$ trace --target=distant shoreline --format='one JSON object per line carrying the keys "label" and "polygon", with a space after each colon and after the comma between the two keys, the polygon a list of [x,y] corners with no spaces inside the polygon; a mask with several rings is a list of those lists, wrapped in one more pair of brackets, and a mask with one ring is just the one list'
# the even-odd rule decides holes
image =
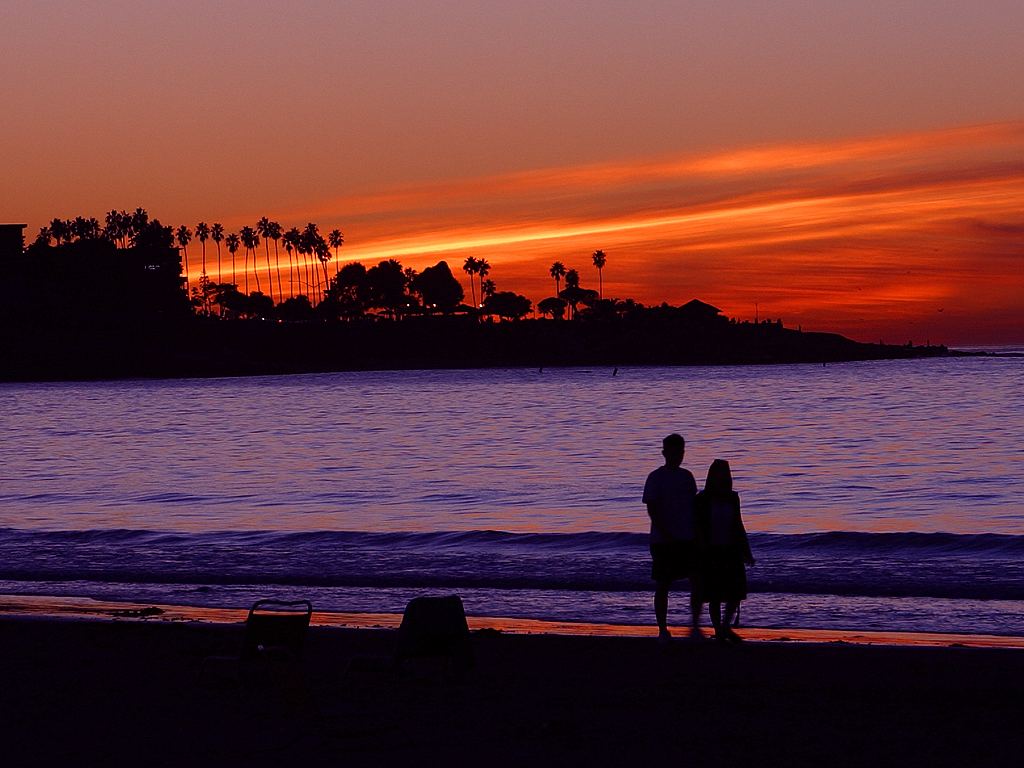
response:
{"label": "distant shoreline", "polygon": [[227,322],[205,317],[161,322],[83,322],[0,328],[0,380],[9,382],[232,377],[356,371],[514,368],[621,367],[822,364],[861,361],[952,357],[995,356],[991,353],[959,351],[936,345],[899,345],[857,342],[837,334],[794,330],[777,323],[686,322],[670,319],[595,321],[528,320],[494,323],[463,317],[435,317],[405,320],[320,323],[286,323],[255,320]]}

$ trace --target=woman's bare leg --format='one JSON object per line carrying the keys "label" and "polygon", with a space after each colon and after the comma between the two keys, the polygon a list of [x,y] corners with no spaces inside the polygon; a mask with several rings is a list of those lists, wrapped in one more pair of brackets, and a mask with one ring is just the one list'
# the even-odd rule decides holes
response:
{"label": "woman's bare leg", "polygon": [[709,606],[712,623],[716,631],[716,633],[721,630],[722,622],[721,608],[722,604],[719,602],[711,602]]}

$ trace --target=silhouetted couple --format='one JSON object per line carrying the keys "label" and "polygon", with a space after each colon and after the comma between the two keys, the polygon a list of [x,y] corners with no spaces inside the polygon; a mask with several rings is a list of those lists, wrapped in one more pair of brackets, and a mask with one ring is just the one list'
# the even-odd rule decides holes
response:
{"label": "silhouetted couple", "polygon": [[673,582],[680,579],[690,579],[691,635],[701,637],[700,620],[703,602],[708,602],[716,639],[735,643],[741,640],[732,627],[740,602],[747,597],[745,566],[754,564],[740,510],[739,496],[732,488],[732,478],[728,462],[716,458],[709,469],[704,489],[698,494],[694,476],[681,465],[686,450],[683,436],[672,434],[663,439],[664,465],[648,475],[643,496],[651,522],[650,547],[652,558],[652,577],[656,583],[655,609],[659,630],[659,640],[666,642],[671,638],[667,625],[668,594]]}

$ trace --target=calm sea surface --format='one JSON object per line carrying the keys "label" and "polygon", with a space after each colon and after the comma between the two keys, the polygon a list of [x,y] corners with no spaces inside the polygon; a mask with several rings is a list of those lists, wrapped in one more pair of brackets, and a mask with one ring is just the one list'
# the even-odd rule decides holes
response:
{"label": "calm sea surface", "polygon": [[969,359],[768,367],[571,369],[349,373],[240,379],[0,385],[0,590],[25,593],[72,594],[214,604],[242,604],[255,594],[313,594],[323,609],[394,610],[419,591],[460,591],[472,609],[484,614],[649,622],[645,511],[639,500],[645,475],[660,463],[660,438],[677,430],[688,440],[686,463],[699,480],[714,457],[730,460],[759,558],[745,615],[754,623],[1024,632],[1024,358]]}

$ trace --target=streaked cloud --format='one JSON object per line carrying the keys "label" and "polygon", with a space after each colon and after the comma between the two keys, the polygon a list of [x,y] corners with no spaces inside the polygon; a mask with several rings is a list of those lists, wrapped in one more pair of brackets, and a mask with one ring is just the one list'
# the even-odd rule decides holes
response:
{"label": "streaked cloud", "polygon": [[608,295],[633,296],[645,302],[682,301],[699,295],[738,317],[753,315],[755,302],[763,313],[810,327],[839,330],[864,338],[916,336],[948,341],[1024,336],[1024,269],[1024,121],[846,141],[763,146],[709,154],[541,170],[396,188],[373,194],[328,200],[292,216],[346,221],[349,239],[344,256],[369,262],[394,257],[419,267],[443,258],[458,262],[468,255],[487,256],[499,286],[524,292],[536,300],[551,292],[546,268],[555,258],[579,269],[587,281],[594,277],[588,254],[600,247],[610,254],[604,284]]}

